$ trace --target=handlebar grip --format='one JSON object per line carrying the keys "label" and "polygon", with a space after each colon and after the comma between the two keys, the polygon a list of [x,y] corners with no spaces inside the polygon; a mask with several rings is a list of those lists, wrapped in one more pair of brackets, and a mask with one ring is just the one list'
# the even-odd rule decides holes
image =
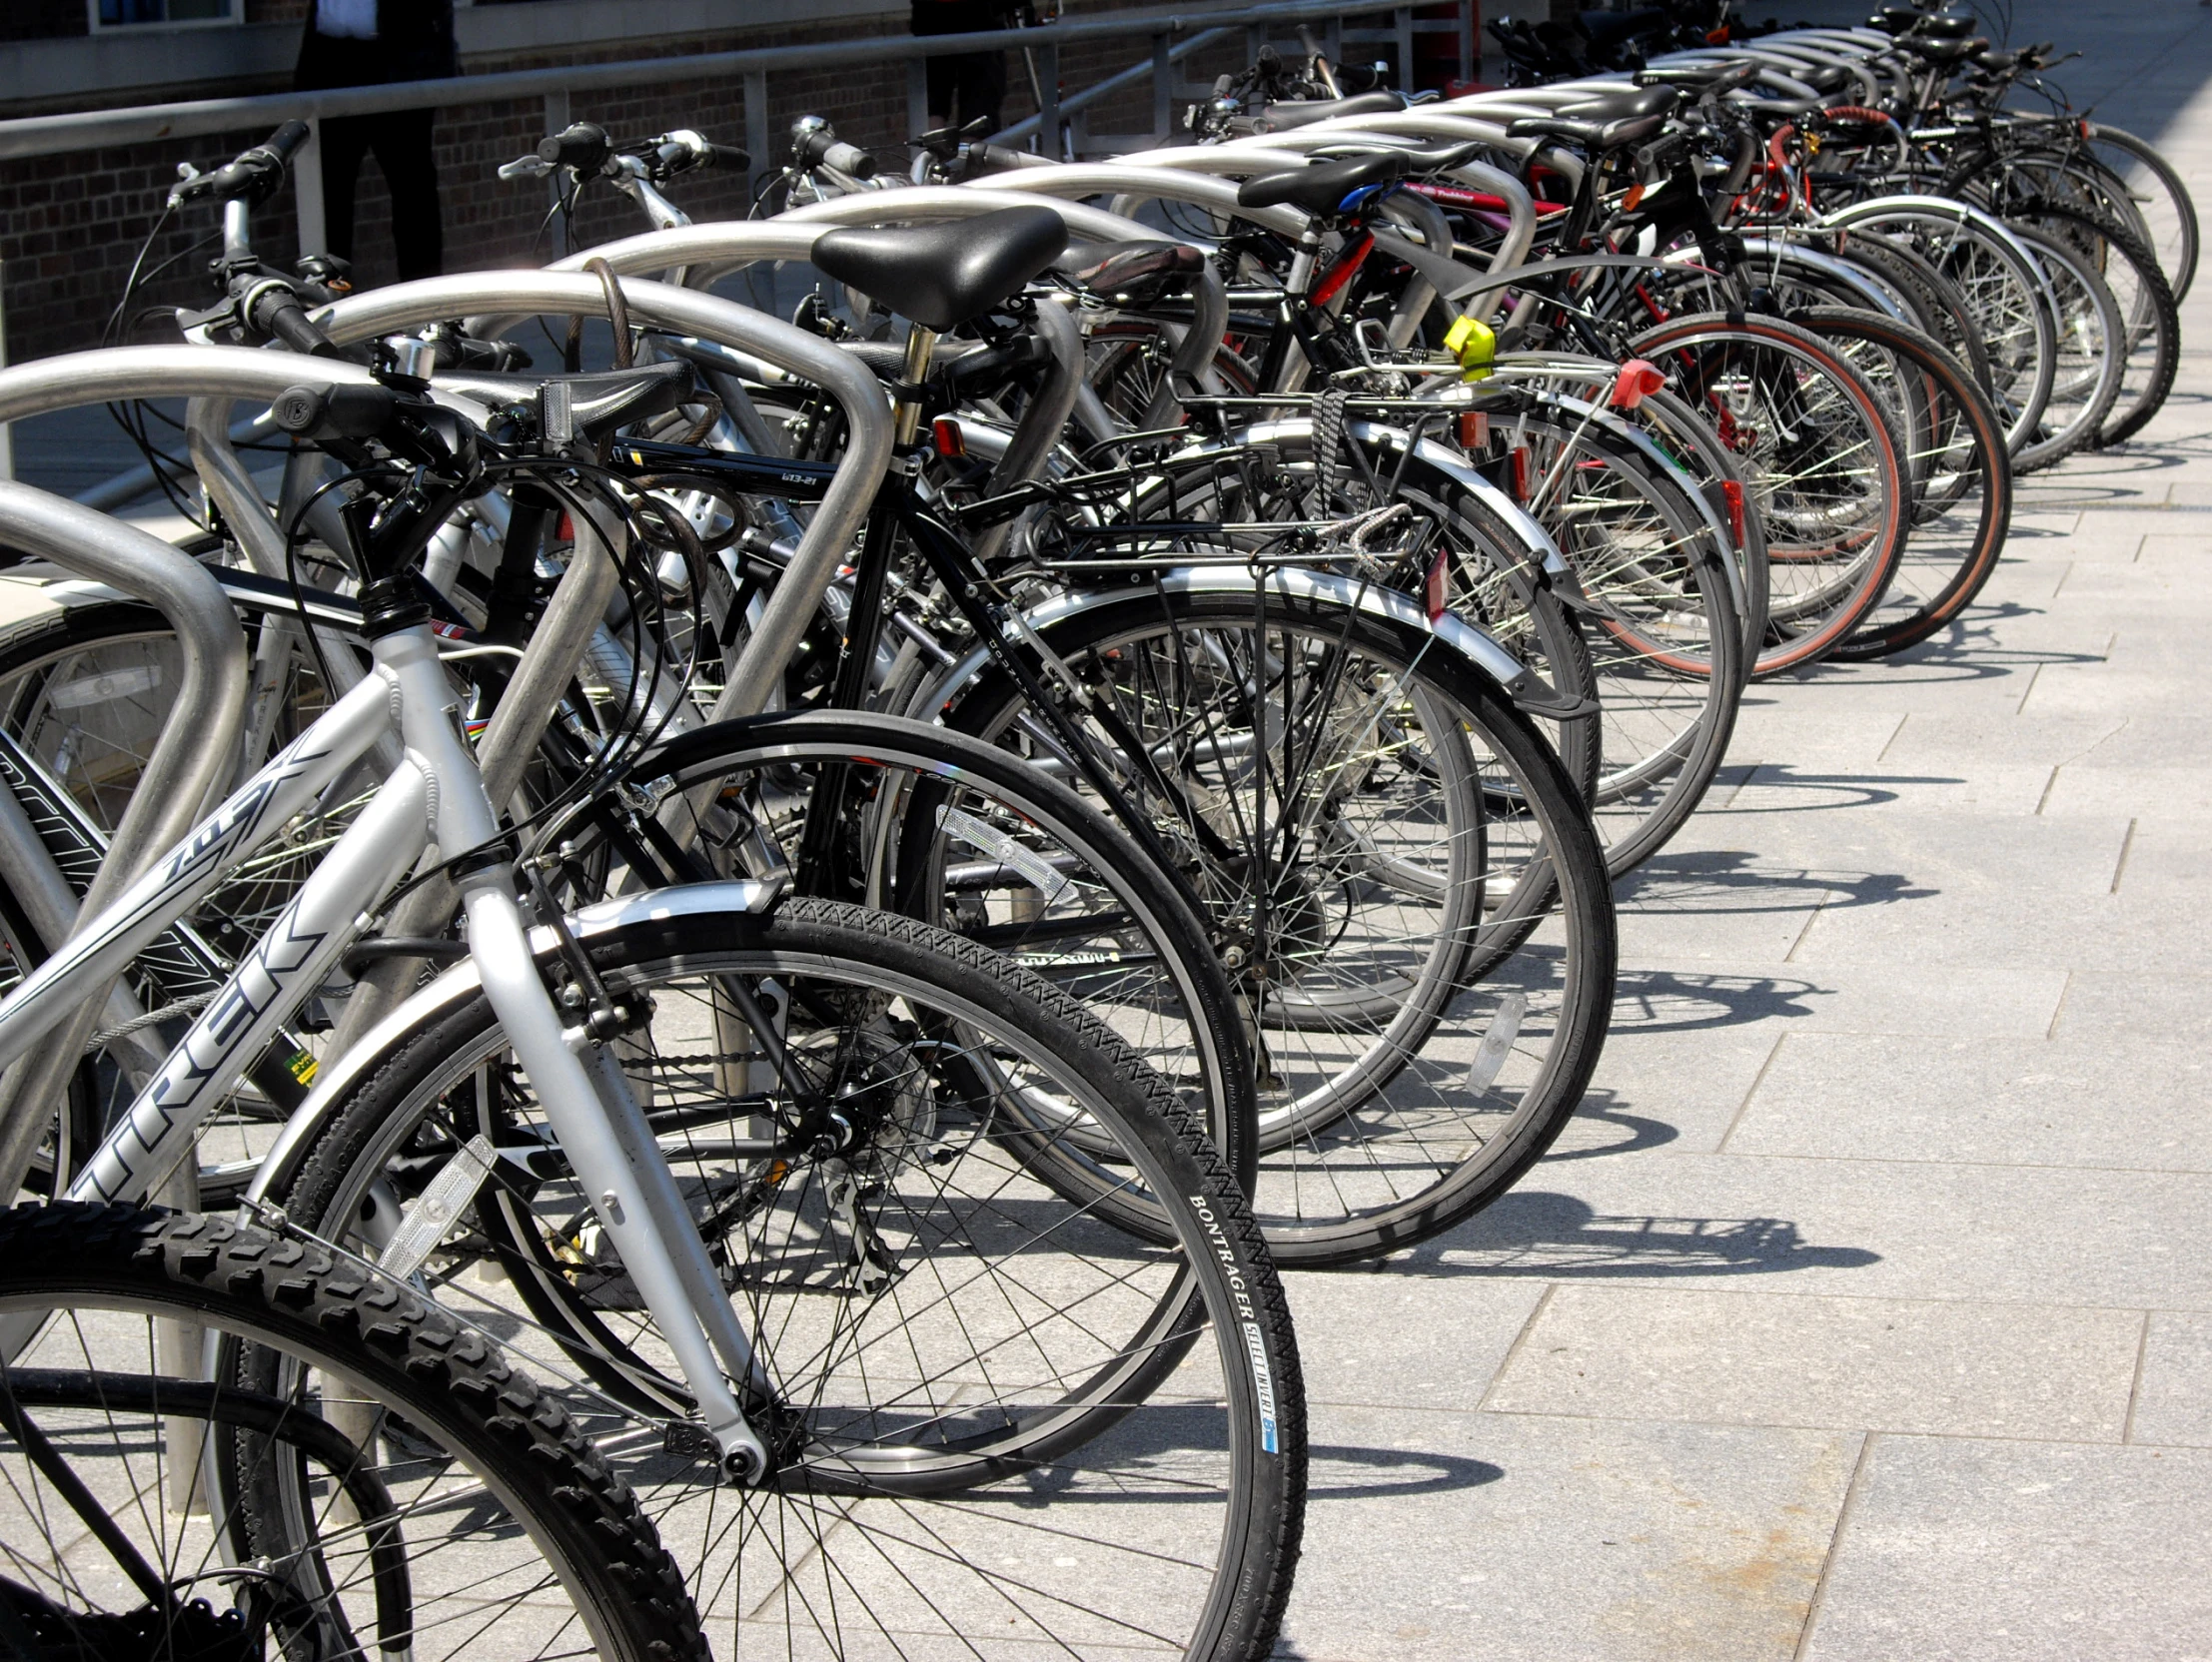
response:
{"label": "handlebar grip", "polygon": [[375,436],[390,423],[400,404],[397,395],[383,386],[344,385],[324,388],[299,386],[287,390],[270,407],[275,423],[287,433],[310,438],[365,438]]}
{"label": "handlebar grip", "polygon": [[326,357],[335,355],[335,349],[327,336],[310,318],[298,296],[279,282],[272,281],[262,286],[249,302],[249,320],[252,325],[273,337],[294,352]]}
{"label": "handlebar grip", "polygon": [[280,165],[289,163],[292,157],[310,136],[311,129],[305,121],[291,120],[281,125],[262,146]]}
{"label": "handlebar grip", "polygon": [[869,152],[842,141],[836,141],[827,146],[821,159],[823,165],[856,179],[866,180],[877,172],[877,162]]}
{"label": "handlebar grip", "polygon": [[537,148],[537,157],[545,164],[569,167],[584,173],[594,172],[603,165],[610,153],[609,140],[604,130],[592,124],[578,122],[542,141]]}
{"label": "handlebar grip", "polygon": [[266,318],[270,333],[292,351],[310,355],[326,355],[332,351],[332,345],[325,333],[311,320],[302,306],[296,300],[289,305],[270,308]]}
{"label": "handlebar grip", "polygon": [[1027,153],[1006,147],[983,143],[967,147],[968,166],[967,177],[975,177],[985,174],[1011,171],[1024,167]]}
{"label": "handlebar grip", "polygon": [[709,143],[701,160],[701,165],[719,167],[743,171],[751,166],[751,158],[748,152],[739,147]]}

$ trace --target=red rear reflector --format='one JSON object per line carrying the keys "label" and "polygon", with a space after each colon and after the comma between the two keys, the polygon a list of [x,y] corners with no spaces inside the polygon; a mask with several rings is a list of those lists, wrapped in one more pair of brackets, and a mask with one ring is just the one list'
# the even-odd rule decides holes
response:
{"label": "red rear reflector", "polygon": [[1636,410],[1647,396],[1661,391],[1665,385],[1665,375],[1647,360],[1633,359],[1622,365],[1609,402],[1615,408],[1630,411]]}
{"label": "red rear reflector", "polygon": [[1458,439],[1462,448],[1470,451],[1487,448],[1490,439],[1489,418],[1486,412],[1476,411],[1462,412],[1458,418]]}
{"label": "red rear reflector", "polygon": [[958,420],[948,416],[939,416],[933,422],[933,440],[935,449],[940,456],[953,459],[964,459],[967,453],[963,430]]}
{"label": "red rear reflector", "polygon": [[1425,585],[1427,614],[1432,623],[1436,622],[1447,609],[1449,598],[1449,550],[1440,549],[1428,572]]}
{"label": "red rear reflector", "polygon": [[1745,528],[1745,510],[1742,484],[1734,480],[1724,480],[1721,485],[1723,496],[1728,512],[1730,533],[1737,547],[1743,547]]}
{"label": "red rear reflector", "polygon": [[1514,446],[1511,455],[1511,469],[1512,493],[1517,501],[1527,502],[1530,491],[1530,453],[1527,445]]}

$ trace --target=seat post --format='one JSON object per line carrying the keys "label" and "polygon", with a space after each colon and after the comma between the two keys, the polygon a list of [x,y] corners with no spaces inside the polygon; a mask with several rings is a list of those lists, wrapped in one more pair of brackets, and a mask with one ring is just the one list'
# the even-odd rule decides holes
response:
{"label": "seat post", "polygon": [[901,373],[901,387],[896,396],[894,417],[894,441],[901,447],[912,444],[917,437],[922,409],[919,392],[927,376],[938,332],[911,323]]}

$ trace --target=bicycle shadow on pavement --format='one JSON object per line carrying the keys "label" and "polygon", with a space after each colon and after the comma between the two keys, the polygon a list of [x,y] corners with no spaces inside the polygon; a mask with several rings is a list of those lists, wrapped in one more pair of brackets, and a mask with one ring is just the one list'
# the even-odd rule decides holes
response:
{"label": "bicycle shadow on pavement", "polygon": [[[1007,1485],[1002,1497],[1016,1505],[1072,1501],[1108,1505],[1134,1497],[1155,1504],[1179,1498],[1174,1482],[1147,1487],[1140,1476],[1170,1455],[1217,1452],[1224,1446],[1225,1410],[1216,1402],[1165,1403],[1154,1399],[1087,1444],[1080,1457],[1022,1473],[1019,1485]],[[1503,1468],[1491,1462],[1433,1450],[1314,1442],[1309,1445],[1309,1499],[1354,1500],[1407,1498],[1479,1487],[1506,1476]],[[1141,1495],[1106,1487],[1097,1480],[1100,1472],[1128,1473]],[[1213,1504],[1218,1498],[1202,1484],[1187,1487],[1181,1498]]]}
{"label": "bicycle shadow on pavement", "polygon": [[1766,1217],[1736,1219],[1601,1214],[1578,1196],[1524,1189],[1511,1192],[1461,1228],[1388,1260],[1388,1268],[1395,1273],[1572,1279],[1648,1278],[1776,1273],[1801,1269],[1864,1267],[1880,1261],[1880,1254],[1866,1248],[1809,1245],[1793,1222]]}
{"label": "bicycle shadow on pavement", "polygon": [[[1556,1146],[1543,1157],[1548,1164],[1626,1155],[1663,1146],[1679,1139],[1679,1129],[1663,1121],[1631,1113],[1620,1107],[1621,1096],[1608,1088],[1588,1089],[1562,1139],[1568,1146]],[[1596,1142],[1585,1142],[1603,1127],[1617,1128],[1627,1135]]]}
{"label": "bicycle shadow on pavement", "polygon": [[[1902,874],[1813,868],[1762,863],[1765,857],[1747,849],[1667,851],[1648,862],[1616,887],[1617,904],[1622,911],[1675,914],[1767,914],[1884,905],[1936,897],[1940,890],[1916,884]],[[1901,777],[1865,781],[1868,788],[1919,781]],[[1826,776],[1805,775],[1802,780],[1820,780]],[[1777,769],[1786,785],[1788,769]]]}
{"label": "bicycle shadow on pavement", "polygon": [[[1964,782],[1955,777],[1931,775],[1889,775],[1801,771],[1784,762],[1734,764],[1719,771],[1707,800],[1697,811],[1709,819],[1727,815],[1789,813],[1878,806],[1897,801],[1909,787],[1958,785]],[[1794,793],[1784,801],[1740,800],[1740,792],[1778,791]],[[1639,869],[1639,876],[1657,866],[1662,878],[1672,870],[1665,861],[1656,860]],[[1668,857],[1673,860],[1695,859],[1700,855],[1684,854]]]}
{"label": "bicycle shadow on pavement", "polygon": [[1831,990],[1805,980],[1767,975],[1629,970],[1619,976],[1613,1022],[1614,1030],[1645,1035],[1708,1031],[1776,1019],[1795,1019],[1817,1014],[1808,1000],[1829,996]]}

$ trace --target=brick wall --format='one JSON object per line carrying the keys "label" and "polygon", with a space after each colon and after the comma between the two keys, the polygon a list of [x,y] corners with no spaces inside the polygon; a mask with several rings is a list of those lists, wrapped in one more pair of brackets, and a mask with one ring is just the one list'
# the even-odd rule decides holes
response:
{"label": "brick wall", "polygon": [[[0,243],[9,358],[19,361],[97,345],[181,161],[210,166],[267,135],[255,131],[0,163]],[[542,183],[502,184],[495,169],[534,148],[545,131],[541,99],[443,110],[435,127],[449,271],[543,264],[547,191]],[[770,76],[769,131],[779,137],[801,113],[825,115],[850,141],[887,151],[903,144],[906,117],[905,66],[893,62]],[[736,80],[679,79],[680,70],[653,86],[571,95],[571,118],[599,123],[621,140],[689,126],[725,144],[744,142],[741,88]],[[906,32],[904,9],[805,29],[729,31],[678,40],[627,41],[464,63],[465,73],[712,52]],[[148,265],[167,272],[143,291],[139,307],[198,306],[214,299],[205,274],[218,218],[211,206],[198,204],[148,250]],[[374,160],[364,165],[356,211],[357,283],[370,286],[392,281],[391,201]],[[1139,60],[1150,48],[1140,37],[1073,48],[1062,57],[1061,84],[1071,92]],[[679,181],[672,195],[695,219],[742,217],[746,204],[742,179],[708,171]],[[602,185],[589,192],[578,215],[577,238],[585,245],[645,229],[636,207]],[[255,243],[271,261],[288,265],[298,246],[290,191],[256,212]],[[1093,132],[1136,133],[1151,124],[1148,84],[1093,112]],[[1201,82],[1244,61],[1241,36],[1182,66],[1181,78]],[[1010,56],[1009,122],[1035,112],[1020,58]],[[256,20],[298,13],[305,0],[249,0]],[[67,4],[82,23],[82,0],[0,0],[0,15],[32,4]],[[1070,17],[1116,9],[1114,0],[1078,0],[1064,9]]]}

